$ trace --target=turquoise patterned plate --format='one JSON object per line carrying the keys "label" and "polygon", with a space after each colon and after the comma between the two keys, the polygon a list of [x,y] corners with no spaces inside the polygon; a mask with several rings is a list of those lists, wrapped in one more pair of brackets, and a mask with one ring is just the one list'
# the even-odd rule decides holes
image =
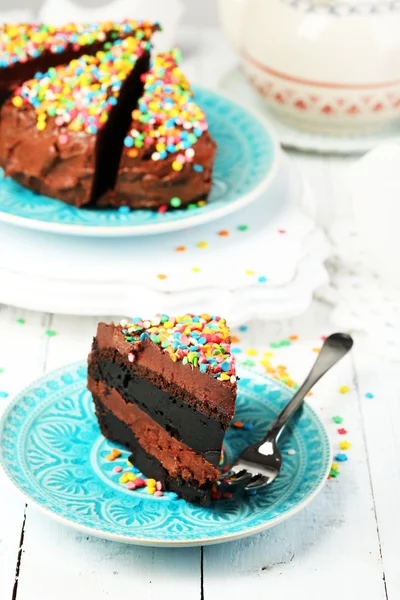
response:
{"label": "turquoise patterned plate", "polygon": [[278,165],[279,146],[267,122],[260,116],[217,93],[200,87],[195,87],[196,99],[207,115],[211,134],[217,142],[218,148],[214,171],[214,185],[207,205],[189,210],[174,210],[163,214],[148,210],[131,211],[126,214],[115,209],[105,210],[78,209],[60,201],[36,194],[3,175],[0,169],[0,220],[33,229],[78,235],[105,236],[139,235],[169,232],[205,223],[224,216],[241,208],[264,193],[272,181]]}
{"label": "turquoise patterned plate", "polygon": [[[129,491],[118,481],[119,475],[111,471],[116,464],[105,459],[112,446],[100,433],[94,414],[90,393],[86,390],[86,364],[76,363],[49,374],[25,389],[9,406],[0,423],[0,462],[9,478],[31,503],[55,518],[86,533],[122,542],[155,546],[187,546],[223,542],[259,532],[280,522],[299,511],[315,496],[325,483],[331,465],[331,451],[327,433],[314,411],[307,404],[293,429],[289,425],[281,441],[284,463],[282,473],[273,484],[255,496],[241,497],[217,501],[205,509],[168,494],[158,499],[144,491]],[[250,442],[260,438],[273,418],[293,393],[281,384],[264,376],[241,368],[236,418],[255,426],[252,431],[230,430],[225,438],[228,457],[235,455]],[[119,463],[124,466],[129,453],[124,450]]]}

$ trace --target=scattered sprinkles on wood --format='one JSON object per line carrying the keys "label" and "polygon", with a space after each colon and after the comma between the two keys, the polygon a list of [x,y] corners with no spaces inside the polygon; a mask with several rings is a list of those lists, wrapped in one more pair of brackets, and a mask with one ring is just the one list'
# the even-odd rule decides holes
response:
{"label": "scattered sprinkles on wood", "polygon": [[341,450],[347,450],[351,448],[351,444],[350,442],[346,440],[339,443],[339,446]]}
{"label": "scattered sprinkles on wood", "polygon": [[170,357],[173,362],[182,361],[183,365],[188,364],[204,373],[208,373],[215,378],[232,384],[236,384],[236,371],[234,358],[231,352],[231,345],[230,332],[225,320],[217,316],[212,316],[208,314],[196,315],[191,314],[175,317],[164,314],[159,314],[152,320],[136,318],[130,323],[124,320],[120,322],[120,327],[127,341],[132,344],[131,354],[134,358],[136,350],[135,346],[151,341],[161,347]]}
{"label": "scattered sprinkles on wood", "polygon": [[350,392],[350,387],[346,386],[348,385],[344,385],[339,388],[339,392],[342,394],[345,394]]}
{"label": "scattered sprinkles on wood", "polygon": [[339,416],[334,416],[332,419],[335,424],[342,424],[344,420],[343,417]]}
{"label": "scattered sprinkles on wood", "polygon": [[348,458],[346,454],[344,453],[339,453],[335,455],[334,459],[338,462],[343,462],[348,461]]}

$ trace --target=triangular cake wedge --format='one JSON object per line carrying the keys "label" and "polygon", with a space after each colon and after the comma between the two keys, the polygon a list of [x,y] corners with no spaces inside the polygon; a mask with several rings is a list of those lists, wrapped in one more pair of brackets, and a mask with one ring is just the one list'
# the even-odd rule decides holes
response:
{"label": "triangular cake wedge", "polygon": [[185,499],[205,505],[210,501],[213,486],[219,474],[218,466],[225,432],[234,414],[236,395],[236,376],[234,358],[230,351],[231,342],[229,329],[224,319],[217,316],[188,314],[177,318],[161,315],[152,320],[135,319],[115,325],[99,324],[88,363],[88,388],[92,393],[99,425],[104,436],[114,442],[126,446],[132,454],[131,461],[145,476],[162,482],[164,489],[176,492]]}
{"label": "triangular cake wedge", "polygon": [[113,192],[100,199],[98,205],[125,206],[135,208],[158,209],[162,211],[173,208],[201,205],[206,201],[212,186],[212,170],[216,152],[216,145],[208,131],[208,124],[203,110],[197,105],[189,83],[179,67],[179,54],[175,51],[156,55],[149,71],[143,76],[144,84],[144,92],[132,114],[132,121],[125,138],[116,185]]}
{"label": "triangular cake wedge", "polygon": [[18,85],[31,78],[38,72],[45,72],[51,67],[69,63],[73,59],[85,54],[93,55],[106,44],[130,36],[143,40],[150,40],[153,32],[159,29],[159,25],[150,22],[126,19],[119,21],[107,21],[95,23],[70,23],[63,26],[54,26],[46,24],[5,24],[0,26],[0,104],[10,95]]}
{"label": "triangular cake wedge", "polygon": [[148,70],[150,43],[132,36],[122,40],[118,40],[107,50],[98,51],[95,56],[85,55],[73,60],[68,65],[52,68],[21,85],[1,108],[0,163],[7,175],[34,191],[80,207],[92,202],[114,184],[124,135],[129,125],[131,112],[143,90],[141,74]]}

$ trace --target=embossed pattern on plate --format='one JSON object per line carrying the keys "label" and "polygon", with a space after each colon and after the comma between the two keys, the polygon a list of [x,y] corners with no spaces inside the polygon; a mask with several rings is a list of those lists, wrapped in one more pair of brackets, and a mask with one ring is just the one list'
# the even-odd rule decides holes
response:
{"label": "embossed pattern on plate", "polygon": [[[306,404],[294,427],[289,425],[281,441],[284,463],[282,473],[272,485],[255,496],[234,498],[213,503],[206,509],[181,500],[171,499],[168,494],[158,499],[142,491],[128,492],[123,485],[117,485],[117,479],[105,457],[112,445],[101,436],[94,413],[90,394],[86,389],[86,364],[77,362],[47,375],[24,390],[9,406],[0,423],[0,462],[9,478],[28,500],[52,516],[87,533],[122,542],[158,546],[192,545],[217,543],[252,534],[274,525],[297,512],[309,502],[324,485],[331,463],[330,444],[324,427],[312,409]],[[254,425],[254,431],[230,430],[226,437],[226,451],[231,458],[249,443],[261,437],[268,425],[293,393],[288,388],[262,375],[240,368],[240,379],[236,418]],[[295,449],[295,454],[288,455],[288,449]]]}

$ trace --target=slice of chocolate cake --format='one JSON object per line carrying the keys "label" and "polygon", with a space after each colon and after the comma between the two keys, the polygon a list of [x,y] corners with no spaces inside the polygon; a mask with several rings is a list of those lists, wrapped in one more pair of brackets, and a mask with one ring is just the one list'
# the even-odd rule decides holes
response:
{"label": "slice of chocolate cake", "polygon": [[179,60],[177,51],[156,55],[151,68],[144,76],[144,92],[132,114],[132,121],[124,141],[117,181],[113,192],[100,199],[99,205],[128,206],[132,208],[161,209],[184,207],[205,201],[211,189],[212,183],[211,175],[216,151],[216,144],[208,132],[208,125],[204,112],[196,105],[189,83],[178,66]]}
{"label": "slice of chocolate cake", "polygon": [[187,500],[204,504],[209,502],[213,485],[219,474],[218,467],[224,434],[234,414],[236,394],[236,379],[234,359],[230,352],[230,332],[224,319],[204,314],[199,316],[189,315],[175,318],[161,315],[152,320],[133,319],[132,323],[122,322],[117,325],[99,324],[89,359],[88,388],[92,394],[101,431],[108,439],[126,446],[132,453],[131,462],[146,476],[161,481],[165,489],[176,492]]}
{"label": "slice of chocolate cake", "polygon": [[71,61],[68,65],[52,68],[21,85],[3,106],[1,116],[0,149],[0,163],[6,174],[32,190],[41,194],[57,198],[79,207],[92,202],[107,191],[114,183],[125,132],[129,125],[131,112],[143,90],[140,75],[148,69],[150,42],[141,40],[136,37],[129,37],[122,40],[118,40],[107,50],[98,51],[95,56],[85,55]]}
{"label": "slice of chocolate cake", "polygon": [[113,22],[109,21],[94,23],[70,23],[60,27],[43,24],[6,24],[0,26],[0,104],[23,82],[34,77],[37,72],[45,72],[51,67],[69,63],[73,59],[85,54],[94,54],[110,42],[130,36],[136,37],[143,40],[149,40],[155,30],[159,29],[158,24],[154,24],[147,21],[126,20]]}

